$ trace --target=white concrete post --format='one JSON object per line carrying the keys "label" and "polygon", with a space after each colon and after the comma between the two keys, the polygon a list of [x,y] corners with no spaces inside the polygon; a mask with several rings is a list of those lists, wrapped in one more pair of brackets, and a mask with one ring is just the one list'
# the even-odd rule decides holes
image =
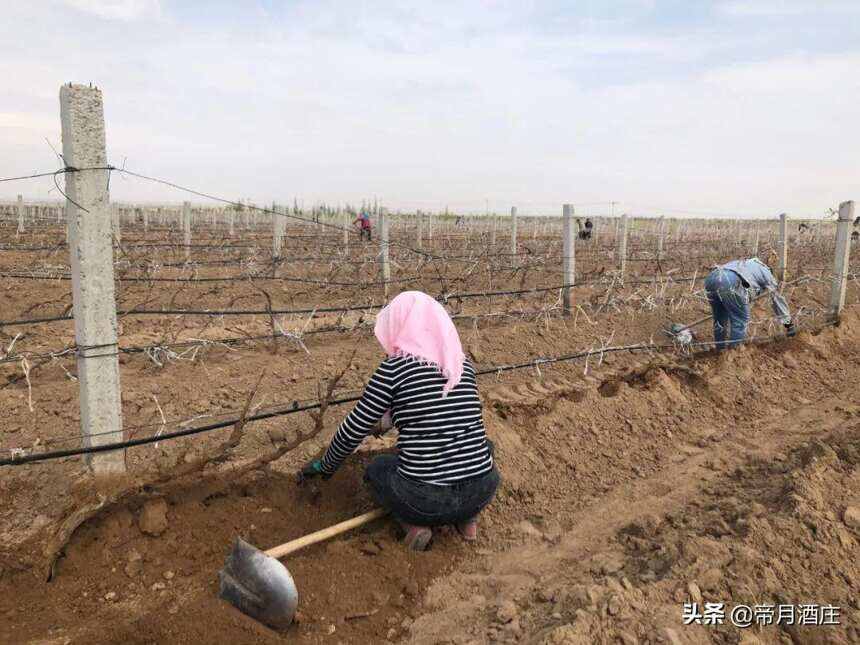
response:
{"label": "white concrete post", "polygon": [[229,236],[233,237],[235,233],[235,217],[236,211],[235,207],[231,207],[228,212],[228,224]]}
{"label": "white concrete post", "polygon": [[421,211],[417,209],[416,214],[416,240],[418,249],[423,249],[423,215]]}
{"label": "white concrete post", "polygon": [[432,247],[433,233],[433,218],[434,216],[432,212],[427,213],[428,237],[428,242],[430,242]]}
{"label": "white concrete post", "polygon": [[349,248],[349,235],[351,224],[351,215],[348,208],[344,208],[342,215],[343,239],[344,251],[348,256]]}
{"label": "white concrete post", "polygon": [[664,256],[665,236],[665,217],[661,216],[659,219],[658,229],[657,248],[657,259],[662,260]]}
{"label": "white concrete post", "polygon": [[517,262],[517,209],[515,206],[511,208],[511,255],[512,253],[511,262],[512,266],[516,266]]}
{"label": "white concrete post", "polygon": [[281,256],[286,222],[285,217],[278,213],[276,203],[273,202],[272,207],[273,242],[273,257],[278,260]]}
{"label": "white concrete post", "polygon": [[380,233],[380,253],[381,279],[385,282],[384,287],[384,294],[386,298],[388,297],[389,287],[388,281],[390,281],[389,238],[389,218],[384,208],[378,208],[378,218]]}
{"label": "white concrete post", "polygon": [[144,208],[142,213],[143,221],[144,232],[148,232],[149,218],[149,210],[148,208]]}
{"label": "white concrete post", "polygon": [[183,232],[183,241],[185,249],[185,254],[186,262],[190,261],[191,249],[191,206],[190,202],[186,201],[183,204],[181,212],[181,217]]}
{"label": "white concrete post", "polygon": [[121,245],[121,212],[119,207],[117,204],[113,204],[111,209],[112,227],[112,232],[113,240],[117,245]]}
{"label": "white concrete post", "polygon": [[575,233],[573,221],[574,209],[573,205],[566,203],[563,207],[563,222],[562,226],[563,236],[563,282],[565,286],[562,293],[563,299],[563,311],[564,315],[571,315],[572,309],[572,290],[575,280]]}
{"label": "white concrete post", "polygon": [[752,257],[758,257],[759,250],[760,234],[759,227],[757,226],[755,231],[754,238],[753,250]]}
{"label": "white concrete post", "polygon": [[780,282],[784,282],[786,278],[786,274],[788,247],[788,240],[787,217],[786,212],[779,215],[779,248],[777,262],[777,278]]}
{"label": "white concrete post", "polygon": [[628,226],[628,215],[624,213],[618,221],[618,240],[617,244],[619,260],[620,278],[621,285],[623,285],[626,273],[627,257],[627,247],[629,227]]}
{"label": "white concrete post", "polygon": [[495,248],[497,241],[498,218],[494,213],[492,217],[491,243],[491,248]]}
{"label": "white concrete post", "polygon": [[847,279],[849,267],[849,260],[851,244],[851,233],[854,217],[854,201],[847,201],[840,204],[837,224],[836,249],[834,264],[834,277],[832,287],[830,303],[829,318],[834,321],[838,321],[845,303]]}
{"label": "white concrete post", "polygon": [[23,233],[25,229],[24,224],[24,210],[23,199],[22,195],[17,195],[17,234]]}
{"label": "white concrete post", "polygon": [[[109,444],[123,440],[113,258],[108,188],[108,170],[92,170],[65,174],[72,278],[74,323],[77,348],[77,363],[80,394],[80,418],[85,447]],[[97,88],[68,84],[60,88],[63,155],[66,165],[78,168],[104,167],[107,163],[102,95]],[[96,476],[118,474],[125,472],[125,450],[91,454],[87,460]]]}

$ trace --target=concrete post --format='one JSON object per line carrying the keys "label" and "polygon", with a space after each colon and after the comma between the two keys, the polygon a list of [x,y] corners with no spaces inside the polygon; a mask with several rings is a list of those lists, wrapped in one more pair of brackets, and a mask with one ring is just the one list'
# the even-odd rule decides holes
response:
{"label": "concrete post", "polygon": [[[108,171],[94,170],[65,174],[72,278],[73,304],[80,397],[80,418],[85,447],[109,444],[123,440],[119,366],[117,353],[117,329],[111,225],[108,189]],[[102,94],[97,88],[69,84],[62,86],[60,91],[63,155],[66,165],[79,168],[105,167],[107,162]],[[125,473],[125,450],[97,453],[89,456],[88,463],[97,476]]]}
{"label": "concrete post", "polygon": [[512,253],[511,262],[512,266],[516,266],[517,262],[517,209],[515,206],[511,208],[511,255]]}
{"label": "concrete post", "polygon": [[276,203],[273,202],[272,207],[273,242],[273,258],[278,259],[281,257],[286,222],[285,217],[278,213]]}
{"label": "concrete post", "polygon": [[143,221],[144,232],[148,232],[149,218],[149,210],[148,208],[144,208],[142,213]]}
{"label": "concrete post", "polygon": [[23,199],[22,195],[17,195],[17,235],[23,233],[25,229],[24,224],[24,210]]}
{"label": "concrete post", "polygon": [[657,259],[662,261],[664,256],[665,236],[665,216],[660,216],[658,226],[657,249]]}
{"label": "concrete post", "polygon": [[564,315],[571,315],[572,309],[572,288],[575,282],[575,233],[573,221],[574,209],[573,205],[566,203],[563,207],[563,222],[562,226],[563,236],[563,282],[565,286],[562,291],[563,301],[563,311]]}
{"label": "concrete post", "polygon": [[492,217],[491,242],[491,248],[495,248],[497,241],[498,218],[494,213]]}
{"label": "concrete post", "polygon": [[779,217],[779,248],[777,262],[777,279],[781,282],[786,281],[786,274],[788,246],[787,213],[782,213]]}
{"label": "concrete post", "polygon": [[112,227],[112,233],[114,244],[121,245],[121,212],[119,207],[117,204],[113,204],[111,209]]}
{"label": "concrete post", "polygon": [[229,236],[233,237],[235,233],[235,215],[236,211],[235,207],[231,207],[228,212],[228,224]]}
{"label": "concrete post", "polygon": [[422,228],[423,222],[423,216],[420,210],[416,210],[416,240],[418,249],[423,249],[423,232]]}
{"label": "concrete post", "polygon": [[623,286],[625,280],[627,260],[627,250],[628,234],[629,230],[628,225],[628,215],[624,213],[618,221],[618,239],[617,244],[619,260],[620,277],[620,281]]}
{"label": "concrete post", "polygon": [[381,278],[385,283],[383,288],[385,297],[388,298],[389,288],[388,280],[389,282],[391,277],[390,271],[389,248],[389,218],[383,207],[378,210],[378,218],[380,233],[380,254]]}
{"label": "concrete post", "polygon": [[186,262],[190,261],[191,249],[191,205],[189,201],[184,201],[181,212],[181,217],[183,233],[183,242],[185,249],[185,256]]}
{"label": "concrete post", "polygon": [[434,215],[432,211],[427,214],[428,243],[429,241],[432,247],[433,233],[433,219]]}
{"label": "concrete post", "polygon": [[854,217],[854,201],[847,201],[840,204],[837,224],[836,249],[834,264],[834,276],[830,300],[829,319],[833,321],[838,321],[845,303],[847,279],[849,267],[849,261],[851,242],[851,233]]}
{"label": "concrete post", "polygon": [[755,231],[752,257],[758,257],[759,250],[760,234],[759,227],[757,226]]}
{"label": "concrete post", "polygon": [[349,235],[351,224],[351,215],[348,208],[344,208],[342,215],[343,239],[344,251],[347,256],[349,252]]}

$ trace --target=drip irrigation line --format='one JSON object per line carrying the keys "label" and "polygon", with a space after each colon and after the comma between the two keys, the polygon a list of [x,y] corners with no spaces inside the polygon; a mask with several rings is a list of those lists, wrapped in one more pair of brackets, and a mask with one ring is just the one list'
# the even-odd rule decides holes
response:
{"label": "drip irrigation line", "polygon": [[[666,283],[697,282],[706,279],[707,275],[675,277],[669,275],[661,276],[653,276],[648,279],[626,279],[622,282],[617,275],[612,274],[593,280],[526,289],[460,293],[454,292],[437,296],[437,300],[443,303],[454,300],[486,297],[520,295],[549,292],[569,288],[592,286],[622,287],[632,285],[660,285],[662,280]],[[143,309],[117,310],[117,316],[200,315],[213,317],[235,315],[295,315],[313,313],[344,313],[384,308],[385,303],[369,303],[365,305],[359,305],[336,307],[320,307],[289,309],[206,310],[178,309]],[[4,321],[0,320],[0,328],[7,327],[72,320],[72,313],[62,316]]]}
{"label": "drip irrigation line", "polygon": [[[230,346],[253,342],[280,340],[299,341],[307,336],[329,333],[347,333],[366,328],[367,323],[359,323],[350,327],[339,325],[323,327],[301,332],[286,332],[279,334],[274,334],[207,339],[203,338],[146,345],[118,347],[116,353],[102,354],[89,354],[81,358],[93,358],[123,354],[136,354],[169,349],[204,347],[222,345]],[[0,358],[0,364],[18,363],[25,359],[30,360],[57,359],[77,354],[79,346],[73,345],[63,349],[40,353],[32,352],[24,352]],[[473,319],[485,317],[520,316],[538,315],[546,313],[543,309],[526,311],[516,310],[470,314],[458,313],[450,315],[453,320]],[[84,346],[83,349],[92,349],[96,346]]]}
{"label": "drip irrigation line", "polygon": [[[13,466],[123,449],[189,436],[234,426],[242,420],[241,416],[228,420],[137,439],[133,439],[101,445],[31,454],[19,455],[9,458],[0,459],[0,466]],[[620,346],[611,346],[552,357],[542,357],[519,363],[496,366],[475,371],[477,376],[496,374],[525,368],[538,368],[542,365],[571,361],[591,356],[618,352],[653,351],[678,347],[673,343],[654,344],[649,342]],[[290,408],[246,415],[244,419],[245,423],[270,419],[320,408],[324,405],[334,406],[359,401],[359,395],[303,405],[290,404]],[[768,336],[751,337],[746,341],[758,343],[786,338],[781,334]],[[714,347],[721,344],[715,341],[691,343],[696,347]],[[805,329],[802,331],[816,331],[834,323],[826,323],[815,329]]]}
{"label": "drip irrigation line", "polygon": [[[116,280],[120,282],[129,282],[152,283],[158,282],[173,283],[204,283],[265,281],[270,282],[287,282],[319,285],[324,286],[355,287],[361,288],[413,282],[423,279],[425,276],[413,276],[386,280],[362,282],[351,282],[320,280],[285,276],[247,275],[245,276],[210,277],[185,278],[179,277],[144,277],[136,276],[130,277],[116,276]],[[72,281],[72,276],[68,274],[44,275],[35,275],[30,273],[0,272],[0,278],[41,280],[52,281]]]}
{"label": "drip irrigation line", "polygon": [[63,316],[49,317],[18,320],[4,321],[0,320],[0,330],[4,327],[18,326],[62,321],[73,320],[72,314],[68,314]]}

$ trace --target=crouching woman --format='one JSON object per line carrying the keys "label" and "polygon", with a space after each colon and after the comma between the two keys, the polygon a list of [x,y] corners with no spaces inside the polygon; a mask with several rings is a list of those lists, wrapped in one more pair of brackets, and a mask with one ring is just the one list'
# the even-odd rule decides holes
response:
{"label": "crouching woman", "polygon": [[476,540],[478,514],[492,501],[501,479],[494,463],[492,445],[486,437],[474,368],[464,354],[457,330],[444,307],[428,295],[415,290],[398,294],[377,316],[374,333],[387,355],[371,377],[360,400],[339,427],[324,457],[305,465],[301,475],[330,477],[390,410],[392,421],[399,431],[396,454],[378,456],[368,465],[364,478],[377,502],[392,513],[405,530],[404,545],[416,550],[425,550],[433,537],[433,528],[452,524],[466,540]]}

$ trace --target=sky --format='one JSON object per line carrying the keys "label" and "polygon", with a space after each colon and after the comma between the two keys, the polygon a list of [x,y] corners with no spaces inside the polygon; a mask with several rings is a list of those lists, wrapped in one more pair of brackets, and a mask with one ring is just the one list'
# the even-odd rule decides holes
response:
{"label": "sky", "polygon": [[[658,0],[358,2],[327,0],[268,1],[188,0],[35,0],[4,3],[0,40],[0,146],[0,178],[56,169],[61,164],[51,147],[61,151],[58,92],[63,82],[92,83],[104,92],[108,158],[112,164],[230,199],[339,204],[377,197],[388,209],[481,212],[560,213],[562,203],[574,203],[577,213],[627,212],[633,215],[820,216],[846,199],[860,199],[860,3],[855,0]],[[110,197],[126,201],[201,201],[175,189],[114,174]],[[0,198],[57,199],[51,179],[0,183]]]}

